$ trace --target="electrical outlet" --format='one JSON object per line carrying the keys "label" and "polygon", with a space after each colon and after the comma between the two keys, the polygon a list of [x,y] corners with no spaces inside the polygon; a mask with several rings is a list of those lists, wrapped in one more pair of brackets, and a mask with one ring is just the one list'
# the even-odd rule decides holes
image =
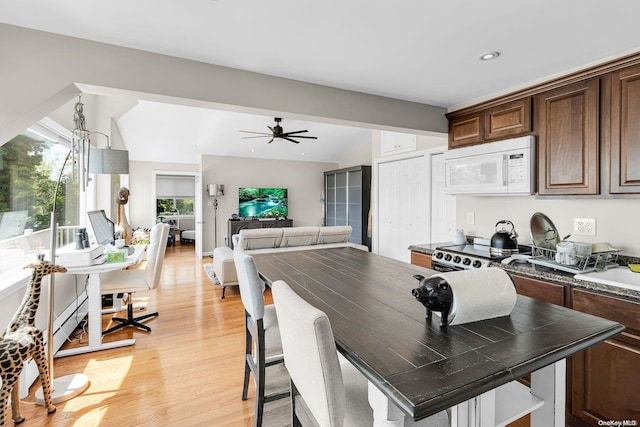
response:
{"label": "electrical outlet", "polygon": [[574,218],[574,223],[573,234],[580,235],[596,236],[596,219],[590,218]]}
{"label": "electrical outlet", "polygon": [[473,212],[467,212],[467,224],[472,225],[476,224],[475,223],[475,213]]}

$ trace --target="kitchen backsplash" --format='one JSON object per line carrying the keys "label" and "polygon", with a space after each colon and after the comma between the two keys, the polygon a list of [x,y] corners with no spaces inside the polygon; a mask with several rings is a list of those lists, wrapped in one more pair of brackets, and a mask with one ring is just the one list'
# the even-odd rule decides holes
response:
{"label": "kitchen backsplash", "polygon": [[[541,212],[547,215],[558,229],[560,237],[571,235],[569,240],[591,243],[607,242],[622,250],[622,255],[640,258],[640,199],[546,199],[527,196],[525,197],[457,197],[456,219],[457,228],[463,228],[466,234],[490,238],[495,231],[495,226],[498,221],[506,219],[512,221],[519,235],[518,244],[530,244],[531,240],[529,220],[535,212]],[[573,233],[574,218],[596,218],[596,236],[577,235]],[[475,224],[468,224],[467,220],[469,212],[474,212]]]}

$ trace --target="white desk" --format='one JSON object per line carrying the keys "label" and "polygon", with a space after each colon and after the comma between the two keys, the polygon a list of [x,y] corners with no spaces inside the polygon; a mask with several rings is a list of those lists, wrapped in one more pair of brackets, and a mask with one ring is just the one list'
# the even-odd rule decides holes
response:
{"label": "white desk", "polygon": [[135,343],[135,339],[128,339],[104,343],[102,341],[102,303],[100,283],[100,274],[106,272],[121,269],[138,264],[142,261],[146,249],[146,245],[134,245],[135,252],[127,257],[126,261],[119,263],[106,263],[97,265],[73,267],[67,268],[67,273],[74,274],[89,274],[89,279],[87,288],[88,306],[88,345],[75,348],[60,350],[55,354],[55,357],[61,357],[120,347],[132,345]]}

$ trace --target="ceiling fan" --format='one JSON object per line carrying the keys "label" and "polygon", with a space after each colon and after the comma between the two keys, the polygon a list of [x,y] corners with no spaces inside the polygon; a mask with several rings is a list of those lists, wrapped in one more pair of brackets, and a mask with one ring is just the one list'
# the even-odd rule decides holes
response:
{"label": "ceiling fan", "polygon": [[284,132],[283,128],[279,124],[282,120],[282,118],[274,118],[276,124],[272,127],[268,126],[272,133],[259,132],[247,131],[239,131],[246,133],[258,134],[258,136],[250,136],[244,137],[241,139],[270,137],[271,139],[267,142],[270,143],[275,140],[282,139],[298,144],[300,141],[295,140],[294,138],[317,139],[317,137],[311,136],[307,136],[297,135],[303,133],[308,132],[308,130],[301,130],[289,132]]}

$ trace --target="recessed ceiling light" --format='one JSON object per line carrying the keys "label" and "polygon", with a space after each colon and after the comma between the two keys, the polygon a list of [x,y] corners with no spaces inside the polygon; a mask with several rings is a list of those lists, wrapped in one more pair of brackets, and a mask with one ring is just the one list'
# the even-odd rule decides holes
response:
{"label": "recessed ceiling light", "polygon": [[500,56],[500,52],[495,51],[493,52],[487,53],[480,56],[479,59],[483,61],[486,61],[494,59]]}

